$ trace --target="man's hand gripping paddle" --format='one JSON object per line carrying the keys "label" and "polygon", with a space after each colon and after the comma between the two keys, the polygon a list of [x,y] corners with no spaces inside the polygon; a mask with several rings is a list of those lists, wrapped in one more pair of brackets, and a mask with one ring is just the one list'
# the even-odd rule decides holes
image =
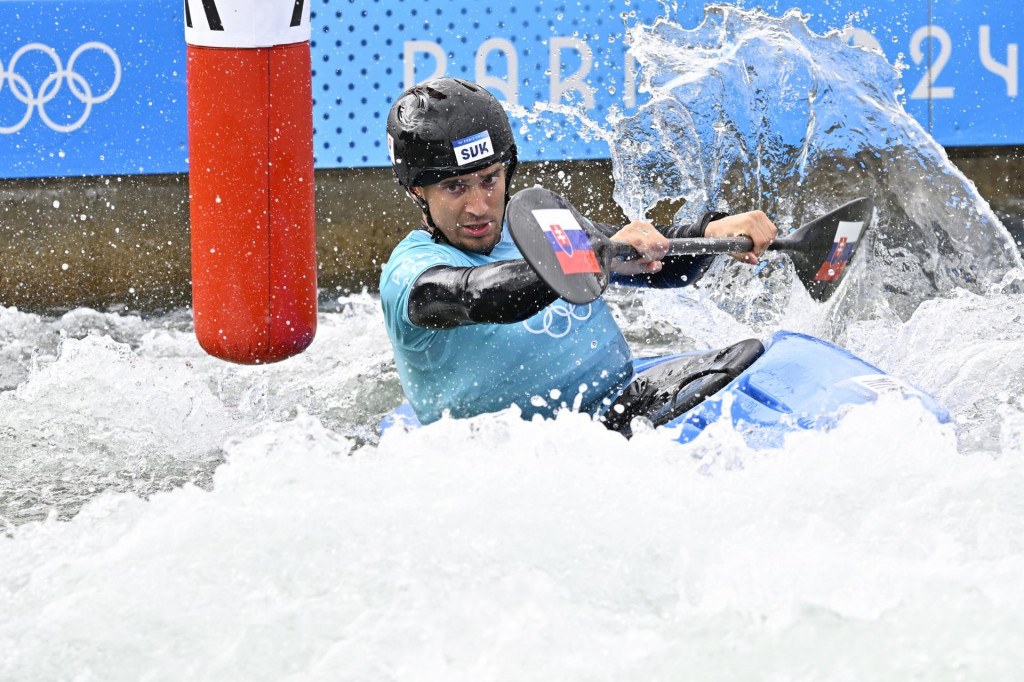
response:
{"label": "man's hand gripping paddle", "polygon": [[[610,259],[631,260],[639,256],[630,245],[609,239],[600,233],[563,198],[547,189],[533,187],[518,192],[509,202],[506,213],[510,232],[520,251],[548,286],[562,298],[574,304],[586,304],[598,298],[608,285]],[[854,200],[774,241],[768,249],[789,252],[800,280],[815,300],[824,302],[834,293],[857,246],[859,238],[871,219],[874,206],[864,197]],[[739,253],[751,250],[753,241],[744,236],[732,238],[694,238],[670,240],[669,254]]]}

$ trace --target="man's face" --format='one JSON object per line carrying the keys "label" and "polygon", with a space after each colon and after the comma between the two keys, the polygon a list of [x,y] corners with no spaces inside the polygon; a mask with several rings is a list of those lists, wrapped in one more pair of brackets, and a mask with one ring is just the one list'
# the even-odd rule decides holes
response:
{"label": "man's face", "polygon": [[506,183],[506,170],[503,164],[497,163],[477,172],[446,179],[436,184],[412,189],[427,201],[434,223],[453,246],[468,252],[488,253],[501,239]]}

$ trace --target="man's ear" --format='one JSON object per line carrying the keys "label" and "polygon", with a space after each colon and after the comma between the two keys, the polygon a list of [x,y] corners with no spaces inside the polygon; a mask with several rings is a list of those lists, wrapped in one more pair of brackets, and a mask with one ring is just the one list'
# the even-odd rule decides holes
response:
{"label": "man's ear", "polygon": [[408,195],[421,209],[425,208],[427,204],[424,191],[419,187],[407,187],[406,191]]}

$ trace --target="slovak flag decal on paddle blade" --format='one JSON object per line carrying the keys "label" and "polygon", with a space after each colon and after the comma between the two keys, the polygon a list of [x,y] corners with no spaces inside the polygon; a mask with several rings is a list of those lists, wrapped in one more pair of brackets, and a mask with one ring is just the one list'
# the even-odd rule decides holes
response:
{"label": "slovak flag decal on paddle blade", "polygon": [[832,249],[828,257],[822,264],[813,280],[830,282],[838,279],[852,254],[863,227],[863,223],[842,221],[838,227]]}
{"label": "slovak flag decal on paddle blade", "polygon": [[532,212],[544,232],[564,274],[600,273],[601,271],[588,236],[568,209],[537,209]]}

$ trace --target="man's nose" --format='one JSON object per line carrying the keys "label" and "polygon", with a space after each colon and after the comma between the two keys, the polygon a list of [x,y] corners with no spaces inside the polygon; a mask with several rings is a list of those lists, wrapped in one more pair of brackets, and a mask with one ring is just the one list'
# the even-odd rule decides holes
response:
{"label": "man's nose", "polygon": [[479,185],[469,189],[466,195],[466,199],[465,210],[475,215],[486,213],[489,204],[489,200],[493,190],[485,188]]}

